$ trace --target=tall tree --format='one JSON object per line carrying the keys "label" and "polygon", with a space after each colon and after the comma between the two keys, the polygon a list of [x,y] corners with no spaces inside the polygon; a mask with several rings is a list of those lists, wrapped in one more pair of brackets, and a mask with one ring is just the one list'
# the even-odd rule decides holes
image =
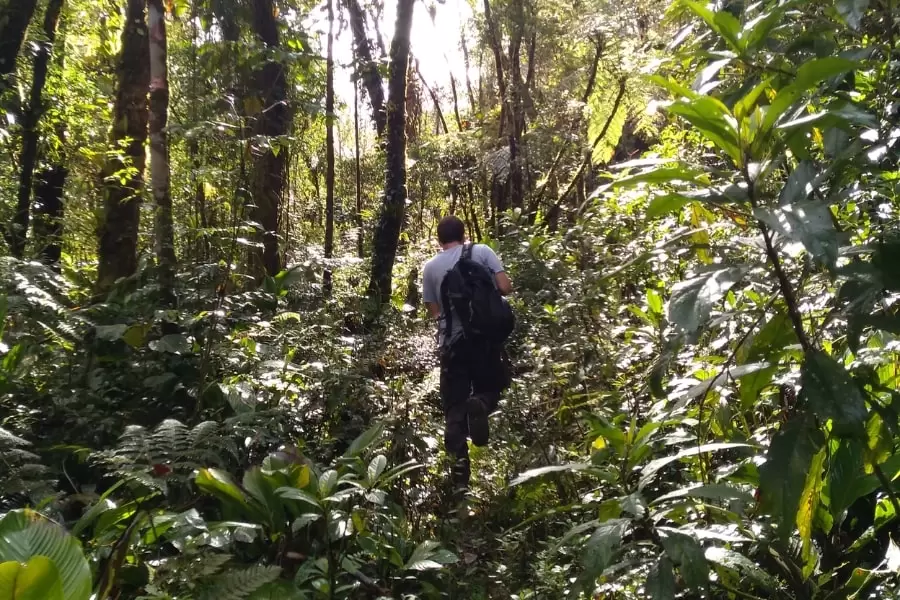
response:
{"label": "tall tree", "polygon": [[[326,202],[324,254],[326,260],[333,258],[334,234],[334,198],[335,176],[334,129],[336,119],[334,101],[334,59],[333,55],[334,33],[334,15],[333,0],[327,0],[327,9],[329,26],[327,42],[326,89]],[[330,266],[326,266],[323,276],[323,287],[325,295],[330,297],[332,289],[332,272]]]}
{"label": "tall tree", "polygon": [[149,38],[145,15],[146,0],[127,0],[122,43],[117,69],[117,82],[113,117],[112,138],[113,153],[104,170],[104,212],[100,233],[97,291],[102,292],[110,288],[118,278],[132,275],[137,270],[137,249],[141,199],[146,159],[144,146],[147,139],[149,114],[148,95],[150,80],[149,55]]}
{"label": "tall tree", "polygon": [[394,37],[391,44],[386,137],[386,166],[385,191],[379,221],[374,236],[371,275],[368,291],[368,295],[382,304],[390,299],[393,269],[407,200],[406,171],[406,112],[405,108],[410,51],[410,36],[415,0],[398,0],[397,14]]}
{"label": "tall tree", "polygon": [[266,48],[266,56],[262,65],[254,70],[254,85],[259,95],[254,125],[255,140],[267,139],[266,144],[257,144],[253,150],[255,158],[253,168],[251,219],[262,226],[262,252],[255,251],[251,259],[251,270],[259,279],[263,274],[276,275],[281,268],[278,238],[281,200],[284,189],[287,160],[287,152],[272,148],[282,141],[274,139],[287,135],[290,127],[290,117],[287,101],[286,65],[272,55],[280,44],[277,18],[273,0],[253,0],[253,31]]}
{"label": "tall tree", "polygon": [[17,198],[17,208],[8,234],[8,238],[11,254],[20,259],[24,254],[30,217],[31,198],[35,167],[37,163],[39,150],[39,133],[38,124],[45,111],[45,105],[43,101],[43,93],[50,65],[51,50],[55,42],[57,28],[64,2],[60,0],[48,0],[43,25],[44,40],[39,43],[34,58],[32,83],[28,104],[22,115],[22,149],[20,157],[20,167]]}
{"label": "tall tree", "polygon": [[17,57],[25,37],[28,26],[32,19],[37,6],[37,0],[7,0],[0,12],[0,92],[8,86],[7,77],[15,71]]}
{"label": "tall tree", "polygon": [[362,208],[362,175],[360,149],[359,110],[359,94],[358,77],[354,77],[354,140],[355,162],[355,184],[356,206],[357,244],[357,254],[359,258],[364,258],[365,253]]}
{"label": "tall tree", "polygon": [[169,96],[167,58],[167,36],[163,0],[148,0],[148,15],[150,39],[149,55],[150,67],[149,125],[152,193],[156,207],[156,246],[159,274],[158,279],[162,299],[165,304],[171,305],[175,302],[174,285],[176,262],[170,181],[169,147],[166,128],[168,119]]}
{"label": "tall tree", "polygon": [[358,0],[343,0],[348,12],[350,25],[354,40],[359,76],[362,80],[371,102],[375,126],[379,139],[384,136],[387,124],[387,118],[384,95],[383,80],[377,62],[373,59],[371,43],[366,31],[365,20],[365,14]]}

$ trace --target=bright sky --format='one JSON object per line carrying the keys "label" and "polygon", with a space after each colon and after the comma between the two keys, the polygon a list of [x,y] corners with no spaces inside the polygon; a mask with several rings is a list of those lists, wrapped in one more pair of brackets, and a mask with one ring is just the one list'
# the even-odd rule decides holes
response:
{"label": "bright sky", "polygon": [[[473,14],[467,0],[442,0],[443,3],[426,0],[415,3],[411,42],[413,55],[419,62],[420,69],[429,86],[449,89],[450,71],[456,78],[460,91],[465,89],[465,67],[460,42],[460,30]],[[338,99],[349,107],[352,115],[353,97],[352,70],[348,65],[353,61],[352,34],[346,26],[335,42],[335,57],[338,64],[335,74],[335,88]],[[384,0],[385,6],[380,28],[388,52],[393,35],[396,16],[396,0]],[[372,110],[365,97],[360,106],[360,115],[370,115]],[[323,10],[321,19],[316,19],[316,30],[327,32]],[[428,5],[435,7],[435,20],[430,17]],[[375,31],[369,31],[371,36],[375,36]],[[460,102],[465,100],[461,92]]]}

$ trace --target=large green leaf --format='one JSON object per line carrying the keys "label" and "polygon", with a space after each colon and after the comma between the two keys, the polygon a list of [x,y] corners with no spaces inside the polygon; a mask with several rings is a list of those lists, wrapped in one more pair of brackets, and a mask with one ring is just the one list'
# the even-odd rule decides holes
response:
{"label": "large green leaf", "polygon": [[744,409],[748,409],[753,406],[762,390],[770,384],[774,375],[777,371],[779,361],[790,345],[796,343],[796,334],[786,312],[779,312],[766,322],[755,336],[746,344],[740,347],[736,353],[737,363],[741,365],[765,360],[773,366],[751,373],[740,379],[740,392],[741,404]]}
{"label": "large green leaf", "polygon": [[769,574],[748,558],[737,552],[718,547],[711,547],[706,549],[705,556],[708,561],[718,567],[725,568],[751,580],[757,584],[762,586],[768,589],[773,590],[778,586],[778,582],[772,578]]}
{"label": "large green leaf", "polygon": [[0,521],[0,561],[14,561],[25,563],[35,556],[43,556],[52,561],[62,583],[63,597],[67,600],[86,600],[91,596],[92,582],[91,571],[78,540],[57,525],[48,521],[35,512],[26,509],[9,512]]}
{"label": "large green leaf", "polygon": [[844,367],[827,354],[819,350],[814,350],[808,354],[801,370],[802,396],[819,417],[832,420],[834,434],[845,436],[864,436],[868,413],[863,395]]}
{"label": "large green leaf", "polygon": [[824,445],[814,457],[806,476],[806,481],[801,496],[796,519],[796,523],[800,537],[803,543],[804,554],[808,554],[811,541],[814,520],[819,504],[823,481],[824,462],[826,457],[826,450]]}
{"label": "large green leaf", "polygon": [[839,246],[837,232],[834,227],[831,213],[827,205],[816,201],[807,201],[777,208],[761,207],[754,209],[754,216],[775,231],[789,240],[801,243],[816,261],[830,269],[834,269],[837,261]]}
{"label": "large green leaf", "polygon": [[599,525],[585,545],[582,551],[582,562],[586,579],[592,580],[599,576],[611,563],[616,550],[621,546],[623,537],[630,521],[626,519],[612,519]]}
{"label": "large green leaf", "polygon": [[705,21],[709,27],[725,40],[731,50],[739,54],[743,52],[744,46],[740,38],[741,30],[741,26],[739,22],[731,13],[724,11],[713,12],[707,8],[707,3],[694,0],[682,0],[682,3],[699,17]]}
{"label": "large green leaf", "polygon": [[0,600],[64,600],[62,583],[54,563],[48,558],[44,556],[34,556],[25,564],[14,561],[10,561],[0,564]]}
{"label": "large green leaf", "polygon": [[704,555],[703,549],[695,538],[672,528],[660,527],[658,530],[662,544],[667,554],[678,567],[687,586],[698,592],[707,586],[709,579],[709,566]]}
{"label": "large green leaf", "polygon": [[731,287],[743,277],[747,270],[745,266],[735,266],[706,272],[693,278],[680,282],[674,286],[668,305],[667,316],[670,322],[683,331],[692,334],[705,324],[709,317],[712,306],[723,297]]}
{"label": "large green leaf", "polygon": [[769,132],[782,115],[801,98],[806,91],[821,82],[854,69],[858,65],[850,60],[838,57],[826,57],[814,59],[803,64],[798,70],[794,82],[778,91],[768,108],[761,129]]}
{"label": "large green leaf", "polygon": [[774,437],[766,456],[766,462],[759,467],[759,493],[762,507],[774,517],[782,538],[788,537],[793,530],[802,496],[813,459],[825,443],[824,435],[809,415],[804,414],[790,420]]}
{"label": "large green leaf", "polygon": [[718,148],[723,151],[740,167],[743,163],[743,159],[739,140],[737,122],[728,109],[721,101],[709,96],[702,96],[694,99],[674,102],[667,108],[670,113],[680,116],[689,122]]}
{"label": "large green leaf", "polygon": [[817,175],[814,163],[808,160],[802,160],[791,173],[782,190],[779,197],[779,203],[782,205],[788,205],[800,202],[805,201],[813,190],[812,183],[815,179]]}
{"label": "large green leaf", "polygon": [[674,568],[671,560],[664,553],[651,569],[646,581],[645,588],[646,597],[652,600],[675,600],[676,584],[674,573]]}
{"label": "large green leaf", "polygon": [[354,458],[367,450],[380,439],[384,432],[384,423],[378,422],[360,435],[349,446],[344,455],[345,458]]}

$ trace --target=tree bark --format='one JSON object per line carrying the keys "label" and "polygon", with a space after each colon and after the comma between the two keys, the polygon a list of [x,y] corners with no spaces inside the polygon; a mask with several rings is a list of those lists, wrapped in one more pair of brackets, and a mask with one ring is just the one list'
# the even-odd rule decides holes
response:
{"label": "tree bark", "polygon": [[[334,127],[334,122],[336,117],[334,107],[334,61],[333,51],[334,39],[334,19],[333,0],[327,0],[327,9],[329,26],[327,44],[326,86],[326,192],[324,256],[327,261],[333,257],[334,235],[334,198],[335,176]],[[332,273],[330,265],[326,265],[323,275],[323,291],[326,297],[330,297],[332,292]]]}
{"label": "tree bark", "polygon": [[364,258],[365,254],[363,221],[362,210],[362,182],[359,127],[359,92],[357,80],[354,80],[354,136],[355,158],[355,182],[356,204],[357,246],[357,253],[359,258]]}
{"label": "tree bark", "polygon": [[9,86],[8,76],[14,73],[16,68],[16,60],[24,40],[28,26],[33,16],[37,6],[37,0],[7,0],[5,8],[0,13],[0,93]]}
{"label": "tree bark", "polygon": [[39,44],[33,63],[33,79],[29,97],[29,103],[22,117],[22,150],[20,158],[20,168],[17,198],[17,207],[8,236],[10,251],[14,257],[21,258],[24,254],[30,218],[31,196],[35,169],[37,162],[39,150],[38,146],[39,140],[38,124],[45,111],[43,100],[43,92],[48,74],[52,48],[55,42],[57,29],[64,0],[49,0],[46,10],[43,25],[45,40]]}
{"label": "tree bark", "polygon": [[[251,257],[251,272],[260,280],[264,274],[273,276],[281,270],[278,236],[280,224],[280,206],[284,188],[288,153],[283,149],[272,150],[271,145],[281,143],[276,139],[289,133],[290,117],[287,102],[286,66],[281,62],[270,57],[255,72],[255,88],[260,95],[259,110],[255,116],[254,133],[256,138],[268,138],[269,146],[261,147],[257,144],[253,151],[255,157],[252,188],[253,200],[250,213],[252,220],[262,226],[262,252],[254,251]],[[253,30],[269,51],[279,47],[279,35],[273,0],[253,0]]]}
{"label": "tree bark", "polygon": [[162,302],[170,306],[175,304],[175,284],[176,258],[174,246],[174,233],[170,179],[169,146],[166,129],[168,117],[169,96],[167,68],[167,38],[164,7],[161,0],[148,0],[150,40],[150,103],[149,125],[152,191],[156,207],[156,249],[159,273],[158,278]]}
{"label": "tree bark", "polygon": [[149,39],[145,16],[146,0],[128,0],[122,37],[122,47],[118,63],[116,96],[113,114],[112,147],[119,151],[108,162],[104,171],[104,214],[100,232],[97,291],[101,293],[108,290],[118,278],[131,276],[137,270],[137,250],[141,197],[146,159],[144,147],[147,137],[149,112],[147,95],[150,81],[149,56]]}
{"label": "tree bark", "polygon": [[36,242],[39,246],[38,254],[42,262],[58,271],[62,250],[62,240],[64,209],[63,191],[68,173],[68,168],[59,163],[38,172],[35,178],[34,188],[35,206],[35,216],[33,229]]}
{"label": "tree bark", "polygon": [[390,298],[393,269],[407,199],[406,168],[405,103],[410,50],[410,34],[415,0],[398,0],[397,15],[394,38],[391,45],[390,58],[389,96],[387,109],[385,193],[378,225],[374,236],[372,266],[368,294],[380,304],[386,303]]}
{"label": "tree bark", "polygon": [[387,121],[384,93],[383,82],[378,66],[372,55],[372,48],[366,32],[364,11],[357,0],[342,0],[349,14],[349,20],[354,40],[356,57],[358,62],[359,76],[362,80],[371,102],[376,131],[379,138],[384,137]]}

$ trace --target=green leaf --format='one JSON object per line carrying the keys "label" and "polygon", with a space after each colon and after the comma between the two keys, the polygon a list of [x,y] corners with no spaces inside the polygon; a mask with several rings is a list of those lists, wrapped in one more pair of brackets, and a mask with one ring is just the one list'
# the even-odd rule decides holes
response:
{"label": "green leaf", "polygon": [[803,543],[803,551],[806,556],[809,552],[813,527],[814,518],[819,505],[821,490],[822,492],[824,463],[826,456],[826,448],[823,446],[814,457],[806,476],[806,481],[801,496],[798,511],[796,517],[796,523],[800,537]]}
{"label": "green leaf", "polygon": [[816,171],[814,163],[808,160],[803,160],[798,165],[791,173],[779,196],[779,204],[784,205],[789,205],[805,201],[813,190],[812,183],[816,177]]}
{"label": "green leaf", "polygon": [[701,484],[691,487],[682,488],[666,494],[655,499],[651,504],[658,504],[666,501],[688,497],[689,498],[700,498],[714,500],[734,499],[739,500],[751,506],[754,502],[753,496],[747,492],[731,485],[723,484]]}
{"label": "green leaf", "polygon": [[337,482],[338,474],[336,470],[331,469],[323,473],[319,481],[318,490],[320,498],[325,498],[331,495]]}
{"label": "green leaf", "polygon": [[811,60],[803,64],[798,70],[794,81],[780,90],[772,101],[766,112],[761,129],[765,132],[770,131],[781,116],[802,97],[807,90],[820,82],[852,70],[856,67],[856,63],[847,59],[836,57],[825,57]]}
{"label": "green leaf", "polygon": [[156,351],[165,352],[176,354],[189,354],[192,350],[192,346],[185,336],[181,334],[170,334],[164,336],[151,345]]}
{"label": "green leaf", "polygon": [[834,227],[831,213],[827,205],[817,201],[807,201],[777,208],[759,207],[754,210],[754,216],[779,234],[792,241],[799,242],[817,262],[832,270],[836,267],[839,247],[837,232]]}
{"label": "green leaf", "polygon": [[195,478],[195,484],[202,490],[224,501],[245,509],[249,508],[248,500],[245,494],[228,473],[219,469],[211,468],[209,469],[201,469],[197,474]]}
{"label": "green leaf", "polygon": [[677,212],[686,205],[690,203],[692,199],[680,194],[666,194],[664,195],[657,195],[652,198],[648,206],[646,213],[647,218],[653,219],[673,213]]}
{"label": "green leaf", "polygon": [[0,600],[64,600],[62,583],[54,563],[48,558],[44,556],[34,556],[24,564],[14,561],[5,562],[0,565]]}
{"label": "green leaf", "polygon": [[36,556],[43,556],[50,560],[55,567],[62,584],[63,597],[67,600],[88,600],[92,590],[92,578],[90,568],[77,539],[70,535],[62,528],[48,521],[35,512],[26,509],[9,512],[0,521],[0,561],[15,561],[21,563],[26,563]]}
{"label": "green leaf", "polygon": [[774,590],[779,585],[771,576],[745,556],[737,552],[719,547],[711,547],[706,549],[705,554],[706,559],[711,563],[719,567],[724,568],[736,573],[742,577],[746,577],[752,580],[757,584],[767,589]]}
{"label": "green leaf", "polygon": [[746,23],[741,34],[742,40],[747,51],[751,52],[758,49],[767,41],[769,34],[781,21],[785,10],[785,6],[780,6],[767,13],[763,13]]}
{"label": "green leaf", "polygon": [[705,589],[709,580],[709,566],[705,558],[703,549],[695,538],[672,528],[664,527],[659,527],[658,530],[662,544],[667,554],[678,567],[687,586],[697,591]]}
{"label": "green leaf", "polygon": [[729,289],[743,277],[747,270],[745,266],[738,266],[709,271],[691,279],[680,282],[674,286],[668,305],[667,316],[669,320],[681,330],[687,333],[693,333],[706,323],[709,318],[712,306],[722,298]]}
{"label": "green leaf", "polygon": [[120,339],[129,327],[125,324],[115,324],[113,325],[96,326],[95,329],[97,339],[108,341],[115,341]]}
{"label": "green leaf", "polygon": [[599,576],[611,563],[615,552],[622,545],[622,539],[630,522],[628,519],[614,519],[599,525],[585,545],[582,552],[582,563],[585,570],[584,574],[585,578],[592,580]]}
{"label": "green leaf", "polygon": [[440,543],[433,541],[426,541],[419,544],[414,550],[408,561],[405,564],[403,568],[407,570],[419,571],[441,569],[444,565],[435,558]]}
{"label": "green leaf", "polygon": [[563,472],[580,471],[589,469],[593,466],[589,463],[569,463],[571,464],[545,466],[531,469],[520,475],[512,480],[509,485],[511,487],[516,486],[535,478],[540,477],[546,474],[558,472]]}
{"label": "green leaf", "polygon": [[377,455],[370,463],[367,469],[367,475],[370,486],[375,484],[387,466],[387,458],[383,455]]}
{"label": "green leaf", "polygon": [[832,420],[834,433],[840,436],[864,436],[868,413],[863,395],[844,367],[827,354],[819,350],[814,350],[808,354],[801,370],[802,395],[806,400],[811,408],[820,418]]}
{"label": "green leaf", "polygon": [[826,491],[829,501],[831,513],[835,519],[839,519],[845,510],[860,497],[875,490],[879,484],[876,477],[872,476],[868,477],[870,485],[865,485],[866,477],[861,477],[864,473],[864,445],[861,439],[848,438],[839,440],[839,445],[831,458],[828,475],[828,480]]}
{"label": "green leaf", "polygon": [[384,432],[384,424],[379,422],[366,431],[354,440],[344,454],[344,458],[351,458],[355,457],[369,449],[374,443],[380,439]]}
{"label": "green leaf", "polygon": [[859,28],[862,20],[870,4],[870,0],[837,0],[836,5],[837,11],[850,27],[855,30]]}
{"label": "green leaf", "polygon": [[680,182],[700,184],[709,183],[709,177],[706,172],[688,167],[684,165],[677,166],[665,166],[651,169],[618,178],[610,186],[616,189],[632,187],[640,183],[658,184],[663,183]]}
{"label": "green leaf", "polygon": [[680,116],[689,122],[718,148],[723,151],[731,157],[735,165],[741,166],[743,162],[737,127],[737,122],[728,109],[721,101],[709,96],[702,96],[691,100],[674,102],[666,109],[672,114]]}
{"label": "green leaf", "polygon": [[810,416],[805,414],[794,418],[781,428],[774,437],[766,456],[766,462],[759,467],[759,487],[760,501],[763,509],[774,517],[781,537],[785,540],[791,533],[797,518],[798,510],[813,459],[823,447],[825,440],[823,433],[816,427]]}
{"label": "green leaf", "polygon": [[645,585],[645,589],[646,597],[652,600],[675,600],[676,585],[673,562],[666,555],[662,555],[658,560],[649,573]]}
{"label": "green leaf", "polygon": [[736,53],[741,54],[744,48],[740,38],[741,25],[733,15],[726,11],[722,11],[714,12],[708,9],[705,2],[702,3],[695,0],[682,0],[682,3],[686,6],[699,17],[704,20],[711,29],[724,39],[730,48]]}
{"label": "green leaf", "polygon": [[673,455],[653,460],[641,469],[641,477],[639,481],[639,489],[643,489],[647,484],[651,482],[657,473],[666,466],[672,463],[682,459],[700,454],[738,448],[749,448],[754,447],[749,444],[736,442],[728,443],[711,443],[698,446],[693,446],[685,448]]}
{"label": "green leaf", "polygon": [[304,502],[321,510],[322,505],[319,499],[312,494],[302,489],[289,487],[277,488],[276,493],[283,498],[290,500],[295,500]]}

